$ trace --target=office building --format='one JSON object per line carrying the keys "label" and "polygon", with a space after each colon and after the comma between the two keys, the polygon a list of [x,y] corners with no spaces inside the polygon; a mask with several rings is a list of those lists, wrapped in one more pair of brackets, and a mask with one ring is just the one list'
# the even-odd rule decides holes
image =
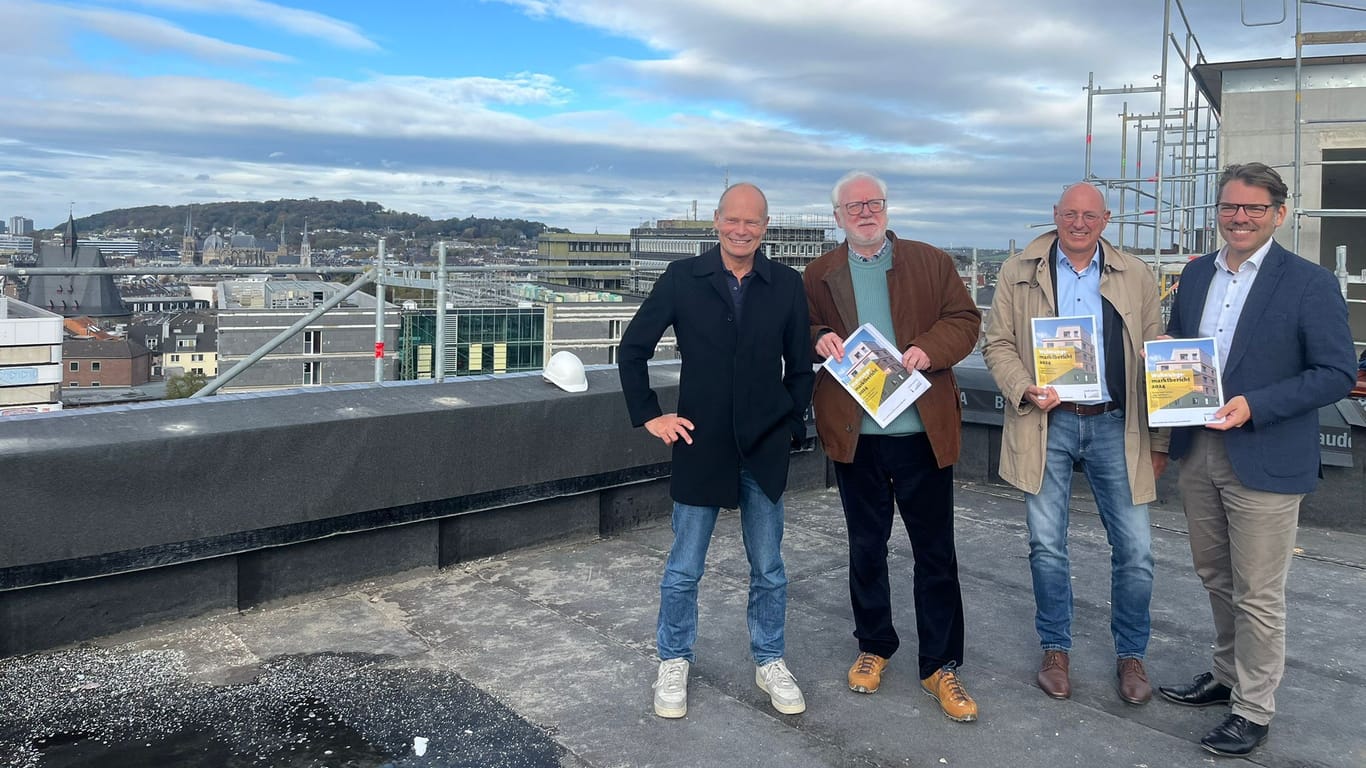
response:
{"label": "office building", "polygon": [[[375,297],[359,291],[319,317],[221,388],[222,392],[234,392],[374,381],[375,323]],[[288,280],[221,281],[217,287],[218,332],[217,347],[219,372],[228,370],[346,287],[335,282]],[[387,303],[383,335],[386,349],[397,349],[399,326],[398,308]],[[396,379],[395,356],[385,357],[383,379]]]}
{"label": "office building", "polygon": [[61,316],[17,300],[0,296],[0,417],[57,410],[61,410],[60,385],[62,380],[63,320]]}
{"label": "office building", "polygon": [[544,233],[538,239],[537,263],[541,266],[603,267],[606,271],[600,273],[590,271],[552,272],[542,273],[546,282],[571,287],[605,291],[620,291],[628,289],[628,271],[631,260],[631,235],[609,234]]}
{"label": "office building", "polygon": [[19,236],[29,235],[34,232],[34,224],[33,220],[20,216],[14,216],[9,218],[8,227],[8,234]]}

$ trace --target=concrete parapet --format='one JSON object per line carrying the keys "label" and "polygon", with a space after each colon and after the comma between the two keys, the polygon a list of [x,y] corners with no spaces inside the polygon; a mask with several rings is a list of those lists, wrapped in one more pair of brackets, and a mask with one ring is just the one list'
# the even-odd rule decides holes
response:
{"label": "concrete parapet", "polygon": [[[615,535],[668,515],[669,449],[629,423],[614,367],[590,368],[588,392],[568,394],[529,374],[325,388],[299,392],[233,395],[0,419],[0,657],[47,648],[160,621],[260,605],[331,587],[407,571],[439,568],[547,541]],[[999,482],[1001,399],[982,367],[966,364],[958,371],[964,407],[964,442],[957,477],[972,482]],[[1319,491],[1305,500],[1303,522],[1366,531],[1366,447],[1361,426],[1350,426]],[[829,464],[813,438],[791,458],[790,489],[805,490],[834,484]],[[650,371],[667,409],[676,395],[678,364],[659,364]],[[1176,500],[1170,473],[1158,490],[1164,500]]]}

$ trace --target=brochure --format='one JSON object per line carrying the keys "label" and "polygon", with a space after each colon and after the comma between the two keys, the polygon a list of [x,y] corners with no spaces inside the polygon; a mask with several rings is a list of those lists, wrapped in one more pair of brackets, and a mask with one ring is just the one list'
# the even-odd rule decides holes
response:
{"label": "brochure", "polygon": [[841,362],[829,357],[823,365],[867,411],[879,426],[885,427],[908,407],[930,387],[929,381],[918,371],[908,371],[901,363],[901,354],[873,325],[864,323],[844,341],[844,357]]}
{"label": "brochure", "polygon": [[1098,372],[1095,317],[1091,315],[1037,318],[1031,320],[1033,333],[1036,382],[1040,386],[1052,386],[1061,401],[1091,401],[1101,399],[1101,390]]}
{"label": "brochure", "polygon": [[1214,413],[1224,404],[1217,351],[1213,337],[1166,339],[1145,342],[1145,372],[1149,427],[1200,426],[1215,423]]}

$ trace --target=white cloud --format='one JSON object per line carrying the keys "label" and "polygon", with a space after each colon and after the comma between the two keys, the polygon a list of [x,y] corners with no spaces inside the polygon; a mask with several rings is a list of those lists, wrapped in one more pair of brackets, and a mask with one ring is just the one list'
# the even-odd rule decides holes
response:
{"label": "white cloud", "polygon": [[259,0],[134,0],[144,6],[238,17],[253,21],[265,26],[287,30],[297,35],[319,39],[343,48],[365,51],[378,50],[380,46],[364,35],[356,25],[323,14]]}
{"label": "white cloud", "polygon": [[[1051,0],[1046,10],[1014,0],[800,0],[619,3],[614,0],[503,0],[568,39],[576,25],[648,45],[645,57],[598,56],[586,47],[572,69],[532,70],[510,38],[501,76],[433,76],[450,65],[356,75],[330,69],[314,45],[288,49],[296,59],[199,34],[155,16],[23,0],[0,0],[0,16],[14,21],[17,41],[0,52],[11,86],[0,90],[0,199],[27,201],[28,215],[52,225],[76,196],[86,213],[124,205],[290,197],[361,198],[428,215],[519,216],[575,228],[618,232],[652,218],[683,215],[695,197],[704,216],[726,181],[754,180],[766,189],[775,213],[827,213],[829,183],[853,166],[884,174],[892,185],[892,225],[936,241],[989,246],[1029,237],[1062,186],[1083,174],[1087,72],[1095,71],[1097,85],[1149,84],[1162,54],[1161,1],[1111,4],[1101,18],[1090,0]],[[188,26],[188,13],[243,19],[350,50],[377,50],[358,24],[258,0],[139,0],[148,13],[168,12]],[[256,65],[235,71],[193,67],[165,73],[150,65],[93,69],[72,53],[70,18],[88,30],[139,48],[155,47]],[[1284,28],[1244,29],[1235,9],[1203,9],[1206,56],[1215,60],[1284,54]],[[1096,164],[1117,166],[1118,98],[1096,101]]]}
{"label": "white cloud", "polygon": [[73,22],[138,48],[171,50],[210,60],[238,60],[280,62],[289,61],[290,57],[279,53],[244,46],[189,32],[166,21],[152,17],[132,13],[91,9],[71,9],[66,11]]}

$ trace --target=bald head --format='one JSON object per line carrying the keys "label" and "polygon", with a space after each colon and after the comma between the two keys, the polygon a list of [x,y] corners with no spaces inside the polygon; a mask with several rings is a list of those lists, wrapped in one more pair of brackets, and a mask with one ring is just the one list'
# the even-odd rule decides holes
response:
{"label": "bald head", "polygon": [[1096,252],[1099,240],[1109,220],[1109,215],[1103,194],[1089,183],[1079,182],[1066,187],[1054,209],[1054,221],[1057,228],[1059,249],[1079,268],[1087,264]]}
{"label": "bald head", "polygon": [[738,182],[728,187],[723,193],[718,201],[717,214],[720,215],[726,208],[728,200],[734,193],[743,192],[746,198],[756,195],[762,206],[762,216],[767,217],[768,207],[766,197],[762,191],[754,184],[747,182]]}
{"label": "bald head", "polygon": [[749,183],[737,183],[726,190],[719,200],[713,223],[716,229],[722,255],[728,269],[734,270],[752,262],[753,256],[760,246],[768,224],[768,208],[766,198],[758,187]]}
{"label": "bald head", "polygon": [[1105,210],[1105,198],[1095,186],[1086,182],[1076,182],[1065,187],[1056,205],[1060,209],[1065,209],[1069,206],[1081,210]]}

